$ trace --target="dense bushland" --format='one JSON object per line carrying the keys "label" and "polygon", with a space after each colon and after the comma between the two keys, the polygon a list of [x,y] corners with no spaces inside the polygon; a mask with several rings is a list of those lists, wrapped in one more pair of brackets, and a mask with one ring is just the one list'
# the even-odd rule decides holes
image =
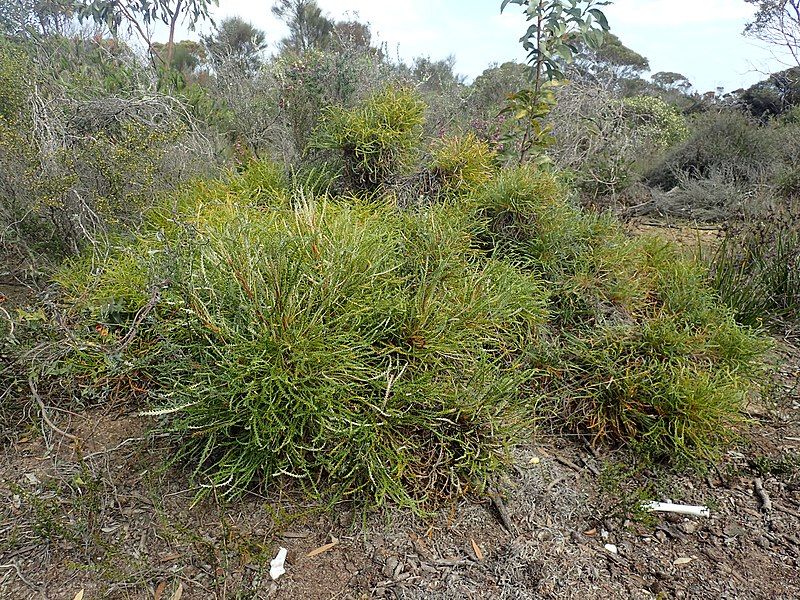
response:
{"label": "dense bushland", "polygon": [[[611,35],[607,47],[595,43],[607,24],[592,20],[567,46],[557,22],[539,43],[578,59],[570,66],[551,53],[532,84],[530,70],[513,62],[491,68],[469,85],[454,71],[454,62],[420,57],[409,65],[390,61],[362,23],[329,21],[311,2],[313,18],[301,27],[278,6],[292,33],[273,57],[263,55],[264,36],[244,22],[225,21],[208,40],[152,46],[140,57],[117,36],[0,34],[0,246],[53,284],[35,312],[0,310],[0,356],[12,366],[0,372],[4,390],[25,390],[66,406],[106,404],[144,413],[175,441],[175,462],[190,469],[202,487],[231,497],[253,486],[295,483],[315,498],[343,498],[424,509],[444,499],[484,490],[510,461],[510,450],[543,429],[578,433],[595,443],[633,448],[639,459],[683,464],[714,457],[736,434],[745,397],[757,391],[766,342],[759,332],[766,321],[798,318],[798,124],[786,106],[775,119],[747,117],[735,101],[694,95],[683,75],[665,72],[641,79],[648,62]],[[723,220],[727,237],[710,259],[695,259],[660,239],[632,236],[614,215],[583,206],[633,207],[688,219]]]}
{"label": "dense bushland", "polygon": [[[663,241],[629,238],[613,218],[585,212],[569,199],[567,189],[554,175],[535,167],[492,168],[490,152],[483,153],[483,168],[442,168],[462,143],[434,147],[444,184],[436,201],[402,209],[390,187],[326,197],[284,177],[279,169],[260,162],[226,180],[190,186],[149,212],[135,240],[114,242],[100,260],[94,253],[70,262],[57,274],[72,334],[59,342],[55,371],[62,380],[82,382],[83,393],[114,401],[136,398],[180,443],[179,458],[191,465],[199,482],[233,494],[258,482],[293,479],[314,495],[350,496],[417,506],[483,488],[507,461],[510,447],[532,435],[537,422],[588,434],[597,441],[635,445],[655,458],[688,459],[712,455],[733,433],[738,410],[753,381],[763,343],[753,333],[736,325],[729,311],[716,301],[700,270]],[[347,131],[391,140],[407,104],[396,104],[399,91],[388,90],[327,123],[329,148],[345,152],[353,147]],[[377,123],[361,118],[378,104],[397,112]]]}
{"label": "dense bushland", "polygon": [[720,112],[707,113],[694,119],[692,135],[666,152],[655,166],[644,174],[644,180],[668,192],[658,192],[657,211],[669,216],[722,224],[723,238],[718,248],[710,253],[712,268],[712,282],[722,297],[735,311],[742,322],[752,325],[795,321],[800,310],[800,286],[797,276],[800,253],[800,218],[797,180],[800,167],[800,131],[796,123],[779,120],[761,123],[736,110],[727,109]]}
{"label": "dense bushland", "polygon": [[[209,138],[192,116],[186,99],[149,89],[137,78],[146,76],[140,67],[128,67],[126,61],[134,59],[123,50],[110,50],[95,44],[83,49],[71,40],[59,40],[46,50],[0,41],[0,85],[5,91],[0,103],[0,177],[2,233],[1,243],[12,253],[32,251],[39,259],[77,253],[82,246],[121,226],[134,227],[154,198],[190,177],[209,172],[209,156],[214,152]],[[71,62],[74,53],[89,64]]]}

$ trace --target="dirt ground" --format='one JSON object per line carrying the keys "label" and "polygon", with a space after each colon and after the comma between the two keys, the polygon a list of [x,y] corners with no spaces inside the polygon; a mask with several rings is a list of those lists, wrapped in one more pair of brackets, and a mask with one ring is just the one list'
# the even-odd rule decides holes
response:
{"label": "dirt ground", "polygon": [[[77,412],[47,408],[49,419],[66,437],[44,422],[23,389],[19,395],[23,425],[5,433],[0,451],[0,599],[152,599],[157,600],[282,598],[307,600],[386,598],[410,599],[661,598],[689,599],[800,598],[800,339],[783,339],[777,343],[775,383],[766,382],[767,400],[749,407],[750,424],[737,447],[705,473],[628,472],[625,454],[594,450],[576,438],[539,438],[515,451],[515,465],[494,499],[468,498],[428,518],[417,518],[405,511],[336,505],[330,508],[309,504],[291,489],[276,489],[227,504],[212,491],[200,502],[183,469],[162,467],[173,449],[165,438],[150,433],[153,422],[110,406]],[[709,506],[711,518],[644,513],[639,507],[642,500],[664,500]],[[276,582],[269,577],[269,564],[282,546],[289,551],[286,574]]]}

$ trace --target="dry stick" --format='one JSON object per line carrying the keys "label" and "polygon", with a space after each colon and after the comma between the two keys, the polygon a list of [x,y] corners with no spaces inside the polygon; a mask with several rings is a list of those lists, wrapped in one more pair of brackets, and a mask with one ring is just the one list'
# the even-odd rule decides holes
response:
{"label": "dry stick", "polygon": [[39,591],[39,587],[28,580],[22,573],[16,561],[9,563],[0,565],[0,569],[4,569],[13,568],[16,572],[21,581],[31,589]]}
{"label": "dry stick", "polygon": [[560,477],[550,482],[546,489],[546,493],[550,493],[554,487],[555,488],[558,485],[567,481],[567,477]]}
{"label": "dry stick", "polygon": [[585,466],[591,473],[597,477],[601,476],[600,475],[600,471],[593,465],[590,462],[584,458],[581,459]]}
{"label": "dry stick", "polygon": [[86,461],[98,456],[109,454],[131,443],[138,442],[146,441],[149,439],[145,437],[137,437],[133,438],[129,438],[123,441],[119,444],[111,448],[108,448],[104,450],[91,453],[83,456],[83,460]]}
{"label": "dry stick", "polygon": [[139,326],[147,316],[155,307],[160,299],[161,292],[167,285],[167,280],[153,287],[151,298],[146,305],[139,310],[135,316],[130,329],[123,339],[122,339],[117,351],[121,352],[132,342],[136,335]]}
{"label": "dry stick", "polygon": [[776,504],[775,509],[786,514],[793,516],[799,519],[800,519],[800,512],[791,509],[781,505],[777,505]]}
{"label": "dry stick", "polygon": [[772,510],[772,503],[770,498],[763,486],[763,482],[760,478],[756,478],[754,482],[755,491],[761,501],[764,512],[768,512]]}
{"label": "dry stick", "polygon": [[505,529],[511,534],[515,534],[516,529],[500,496],[496,491],[490,491],[489,496],[499,516],[501,522]]}
{"label": "dry stick", "polygon": [[555,455],[554,457],[556,461],[569,468],[579,474],[583,473],[584,469],[581,468],[571,461],[559,455]]}
{"label": "dry stick", "polygon": [[29,378],[29,386],[33,397],[39,406],[43,421],[54,431],[64,437],[79,443],[81,439],[64,431],[55,425],[50,419],[48,415],[46,406],[39,395],[32,377]]}
{"label": "dry stick", "polygon": [[9,336],[13,336],[15,329],[14,322],[12,318],[8,312],[1,305],[0,307],[0,312],[2,312],[5,316],[9,323],[10,328],[9,335]]}

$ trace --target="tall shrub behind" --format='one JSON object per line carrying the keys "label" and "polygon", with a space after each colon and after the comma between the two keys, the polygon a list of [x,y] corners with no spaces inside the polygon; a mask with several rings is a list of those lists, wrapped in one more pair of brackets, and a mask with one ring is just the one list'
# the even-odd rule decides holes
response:
{"label": "tall shrub behind", "polygon": [[370,97],[352,109],[332,106],[325,110],[321,124],[315,132],[312,144],[317,149],[329,151],[342,167],[345,183],[349,189],[356,191],[373,192],[392,183],[413,167],[421,140],[425,106],[421,99],[410,89],[390,86]]}

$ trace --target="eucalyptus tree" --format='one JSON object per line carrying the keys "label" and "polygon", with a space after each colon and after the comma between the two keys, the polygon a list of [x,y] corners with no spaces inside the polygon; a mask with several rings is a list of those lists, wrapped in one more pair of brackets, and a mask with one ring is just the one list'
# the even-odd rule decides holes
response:
{"label": "eucalyptus tree", "polygon": [[777,47],[788,52],[796,64],[800,67],[800,0],[744,0],[750,4],[756,5],[758,9],[753,19],[745,28],[745,34]]}
{"label": "eucalyptus tree", "polygon": [[74,15],[74,8],[72,0],[2,0],[0,4],[0,33],[13,37],[24,38],[63,34]]}
{"label": "eucalyptus tree", "polygon": [[596,80],[607,80],[613,83],[640,77],[642,73],[650,69],[649,60],[645,57],[627,46],[615,35],[608,32],[604,37],[601,46],[592,49],[579,41],[575,44],[579,51],[574,60],[577,73],[585,78]]}
{"label": "eucalyptus tree", "polygon": [[162,58],[155,50],[150,30],[153,25],[164,24],[168,29],[168,37],[163,58],[167,65],[172,65],[175,48],[175,35],[178,25],[183,25],[193,32],[200,22],[208,20],[213,22],[210,15],[210,8],[218,4],[218,0],[76,0],[76,12],[80,21],[90,20],[107,27],[115,37],[121,33],[132,33],[145,43],[152,58]]}
{"label": "eucalyptus tree", "polygon": [[262,65],[262,53],[267,48],[266,34],[260,29],[238,17],[230,17],[221,21],[216,27],[214,34],[202,37],[203,42],[214,64],[232,63],[248,73],[254,73]]}
{"label": "eucalyptus tree", "polygon": [[528,26],[520,40],[528,55],[530,86],[509,96],[509,103],[503,112],[512,115],[522,126],[521,140],[516,144],[519,163],[524,162],[532,152],[543,158],[543,151],[553,140],[549,126],[544,124],[544,119],[551,111],[556,101],[553,88],[566,78],[564,71],[567,65],[572,63],[580,52],[581,45],[591,49],[600,49],[606,32],[610,29],[608,21],[600,7],[610,4],[610,0],[502,0],[501,13],[510,4],[522,7]]}
{"label": "eucalyptus tree", "polygon": [[289,36],[283,40],[281,44],[284,49],[300,52],[313,48],[324,48],[330,43],[335,27],[335,23],[325,16],[315,0],[277,0],[271,10],[273,15],[285,22],[289,29]]}
{"label": "eucalyptus tree", "polygon": [[[767,81],[755,85],[745,92],[743,100],[753,113],[782,112],[794,104],[795,92],[800,86],[800,0],[744,0],[751,4],[757,5],[758,9],[753,19],[745,28],[745,34],[767,43],[787,53],[797,66],[772,75]],[[769,96],[773,96],[774,102],[769,101]]]}
{"label": "eucalyptus tree", "polygon": [[692,86],[690,80],[683,74],[675,72],[661,71],[652,75],[651,80],[658,86],[667,90],[677,90],[683,93],[688,93]]}

